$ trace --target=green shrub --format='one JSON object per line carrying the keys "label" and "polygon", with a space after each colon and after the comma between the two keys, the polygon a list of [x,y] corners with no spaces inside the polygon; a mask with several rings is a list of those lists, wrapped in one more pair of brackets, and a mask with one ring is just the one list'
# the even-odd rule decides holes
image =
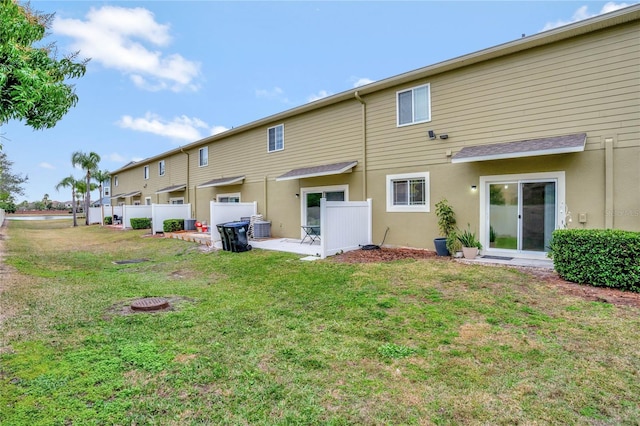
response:
{"label": "green shrub", "polygon": [[105,216],[104,219],[104,224],[107,225],[111,225],[113,223],[112,216]]}
{"label": "green shrub", "polygon": [[640,233],[618,230],[565,230],[554,231],[550,245],[549,257],[553,259],[555,269],[562,278],[573,282],[640,292]]}
{"label": "green shrub", "polygon": [[151,228],[151,218],[132,218],[130,221],[132,229],[147,229]]}
{"label": "green shrub", "polygon": [[163,222],[163,231],[166,232],[174,232],[184,230],[184,219],[168,219]]}

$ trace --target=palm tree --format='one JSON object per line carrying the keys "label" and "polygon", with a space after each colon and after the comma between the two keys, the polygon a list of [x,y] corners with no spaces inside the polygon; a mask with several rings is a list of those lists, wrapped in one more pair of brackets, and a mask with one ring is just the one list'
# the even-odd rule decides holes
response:
{"label": "palm tree", "polygon": [[108,170],[97,170],[93,176],[94,180],[98,183],[98,187],[100,199],[101,215],[101,225],[103,225],[104,217],[103,193],[103,183],[110,178],[110,174]]}
{"label": "palm tree", "polygon": [[74,228],[77,226],[76,211],[76,206],[75,202],[77,181],[71,174],[70,176],[66,177],[59,182],[55,187],[57,192],[62,187],[70,187],[72,192],[72,205],[73,223]]}
{"label": "palm tree", "polygon": [[86,225],[89,225],[89,216],[88,214],[90,202],[90,195],[91,187],[90,183],[92,174],[96,173],[98,170],[98,165],[100,161],[100,157],[96,152],[91,152],[87,154],[80,151],[72,153],[72,166],[80,166],[86,173],[86,195],[84,200]]}

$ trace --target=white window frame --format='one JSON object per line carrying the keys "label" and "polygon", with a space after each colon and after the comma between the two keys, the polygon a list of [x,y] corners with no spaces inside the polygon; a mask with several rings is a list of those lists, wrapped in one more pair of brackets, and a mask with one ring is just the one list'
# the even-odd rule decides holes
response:
{"label": "white window frame", "polygon": [[164,176],[165,174],[165,160],[162,160],[158,162],[158,175],[160,176]]}
{"label": "white window frame", "polygon": [[152,204],[151,199],[151,197],[145,197],[145,205],[149,206],[150,205]]}
{"label": "white window frame", "polygon": [[[430,212],[430,172],[417,172],[415,173],[395,174],[386,176],[386,212]],[[425,185],[424,204],[412,205],[394,205],[394,188],[393,183],[396,181],[410,180],[413,179],[424,179]]]}
{"label": "white window frame", "polygon": [[235,193],[225,193],[217,194],[216,197],[216,202],[230,202],[228,201],[223,201],[220,199],[225,198],[236,198],[238,199],[237,203],[241,202],[241,195],[240,191]]}
{"label": "white window frame", "polygon": [[[412,88],[401,90],[396,92],[397,127],[400,127],[412,125],[420,123],[431,122],[431,97],[430,84],[423,84],[425,85],[417,86]],[[400,110],[400,95],[408,92],[412,93],[411,94],[411,113],[412,117],[410,122],[405,123],[401,123]],[[415,95],[416,91],[423,88],[427,89],[426,111],[427,117],[426,119],[416,119],[416,99]]]}
{"label": "white window frame", "polygon": [[103,195],[106,197],[110,196],[110,186],[105,186],[103,189]]}
{"label": "white window frame", "polygon": [[145,165],[143,171],[144,169],[144,179],[147,180],[149,179],[150,171],[149,165]]}
{"label": "white window frame", "polygon": [[203,167],[208,166],[208,147],[204,147],[199,149],[198,154],[199,152],[199,167]]}
{"label": "white window frame", "polygon": [[[169,199],[169,204],[184,204],[184,197],[174,197]],[[182,202],[177,202],[180,201]]]}
{"label": "white window frame", "polygon": [[[281,124],[267,128],[267,150],[270,154],[270,152],[276,152],[284,150],[284,124]],[[282,135],[281,140],[281,145],[279,148],[277,145],[277,132],[280,127]],[[271,149],[271,137],[270,133],[273,128],[274,132],[274,137],[275,139],[273,144],[275,149]]]}

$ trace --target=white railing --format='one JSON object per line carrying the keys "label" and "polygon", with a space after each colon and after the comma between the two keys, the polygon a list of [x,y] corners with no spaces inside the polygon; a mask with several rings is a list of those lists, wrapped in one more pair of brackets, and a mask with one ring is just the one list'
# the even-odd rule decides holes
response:
{"label": "white railing", "polygon": [[211,236],[212,242],[220,241],[221,239],[216,226],[218,224],[238,221],[243,217],[250,217],[257,214],[257,202],[233,203],[223,203],[212,201],[210,203],[210,221],[209,226],[211,230]]}
{"label": "white railing", "polygon": [[151,204],[152,212],[151,216],[152,220],[152,228],[154,236],[158,232],[164,232],[163,226],[163,222],[168,219],[191,219],[191,204]]}
{"label": "white railing", "polygon": [[150,218],[153,224],[153,205],[123,205],[122,219],[122,223],[124,228],[131,228],[131,219],[136,218]]}
{"label": "white railing", "polygon": [[342,251],[349,251],[359,249],[361,245],[372,244],[372,200],[349,202],[326,201],[326,199],[322,198],[320,207],[321,223],[321,249],[320,254],[322,258],[340,253]]}

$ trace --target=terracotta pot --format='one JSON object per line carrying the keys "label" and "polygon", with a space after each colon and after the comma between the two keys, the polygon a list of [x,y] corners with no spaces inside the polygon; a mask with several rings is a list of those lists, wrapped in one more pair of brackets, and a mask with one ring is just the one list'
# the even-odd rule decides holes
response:
{"label": "terracotta pot", "polygon": [[470,259],[474,259],[478,254],[480,250],[476,247],[462,247],[464,258]]}

